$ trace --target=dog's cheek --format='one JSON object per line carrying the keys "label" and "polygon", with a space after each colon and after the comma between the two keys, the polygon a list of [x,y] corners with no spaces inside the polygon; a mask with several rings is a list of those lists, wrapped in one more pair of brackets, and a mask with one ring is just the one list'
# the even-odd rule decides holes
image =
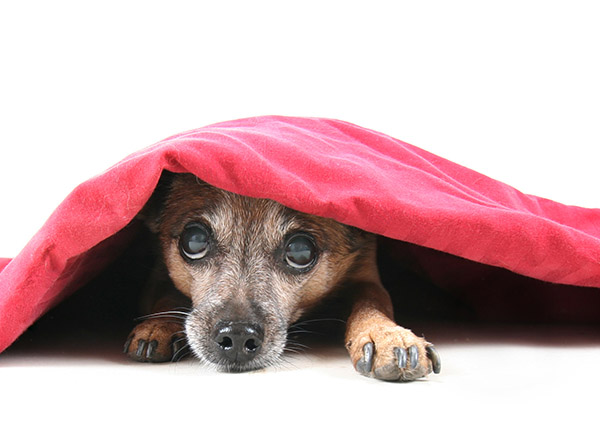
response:
{"label": "dog's cheek", "polygon": [[164,260],[167,267],[170,278],[177,289],[190,298],[191,296],[194,280],[193,276],[190,272],[189,267],[181,257],[175,245],[175,242],[171,242],[173,243],[164,250]]}
{"label": "dog's cheek", "polygon": [[292,324],[296,322],[305,314],[305,310],[301,308],[299,308],[290,316],[290,320],[289,323]]}
{"label": "dog's cheek", "polygon": [[318,265],[311,271],[306,280],[301,286],[298,297],[297,310],[300,314],[318,305],[334,288],[339,268],[332,265],[331,258],[328,254],[322,258]]}
{"label": "dog's cheek", "polygon": [[210,315],[205,311],[194,308],[187,318],[185,325],[185,330],[188,343],[192,351],[197,358],[206,363],[213,364],[219,357],[211,354],[214,350],[214,346],[211,346],[212,328],[213,327]]}
{"label": "dog's cheek", "polygon": [[198,332],[202,330],[202,322],[200,317],[194,309],[187,318],[185,324],[185,330],[188,343],[192,351],[197,358],[204,360],[205,351],[205,347],[201,339],[201,334]]}
{"label": "dog's cheek", "polygon": [[212,264],[197,265],[189,264],[180,258],[174,256],[167,259],[167,264],[169,271],[169,275],[176,288],[192,300],[193,305],[198,305],[205,296],[210,288],[214,285],[218,278],[216,268]]}
{"label": "dog's cheek", "polygon": [[262,366],[271,366],[275,365],[279,362],[287,344],[287,329],[289,325],[287,317],[286,319],[277,316],[275,317],[267,318],[265,323],[268,325],[266,332],[262,358],[261,356],[260,360]]}

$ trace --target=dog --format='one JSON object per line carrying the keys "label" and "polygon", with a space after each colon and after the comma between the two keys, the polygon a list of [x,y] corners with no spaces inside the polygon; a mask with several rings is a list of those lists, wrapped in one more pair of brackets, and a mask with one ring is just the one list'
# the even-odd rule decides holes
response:
{"label": "dog", "polygon": [[236,372],[260,369],[280,363],[286,346],[288,329],[304,315],[333,293],[349,301],[350,311],[346,325],[345,344],[355,369],[362,375],[388,381],[410,381],[441,371],[440,357],[432,344],[395,323],[390,296],[381,283],[376,263],[376,235],[329,219],[306,214],[288,208],[272,200],[246,197],[213,187],[191,174],[167,174],[140,215],[157,238],[162,258],[151,274],[144,299],[144,311],[149,313],[132,331],[125,343],[124,352],[135,361],[160,362],[175,360],[187,346],[200,360],[222,371]]}

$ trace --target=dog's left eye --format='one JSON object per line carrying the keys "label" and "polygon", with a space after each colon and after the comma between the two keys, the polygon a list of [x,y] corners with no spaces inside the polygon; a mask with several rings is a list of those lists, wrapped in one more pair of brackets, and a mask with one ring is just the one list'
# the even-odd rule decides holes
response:
{"label": "dog's left eye", "polygon": [[317,249],[313,239],[304,234],[296,234],[289,239],[285,248],[285,260],[288,265],[298,270],[308,270],[315,262],[317,254]]}
{"label": "dog's left eye", "polygon": [[180,237],[179,243],[182,254],[190,260],[197,260],[202,258],[208,253],[209,239],[209,234],[207,229],[201,224],[193,223],[186,226]]}

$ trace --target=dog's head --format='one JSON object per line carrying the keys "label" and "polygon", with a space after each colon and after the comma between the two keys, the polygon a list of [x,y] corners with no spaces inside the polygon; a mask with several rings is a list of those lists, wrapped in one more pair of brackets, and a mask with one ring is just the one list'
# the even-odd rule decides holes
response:
{"label": "dog's head", "polygon": [[202,360],[227,371],[239,371],[260,368],[278,362],[285,347],[288,326],[342,283],[349,269],[359,258],[372,254],[374,242],[371,235],[340,223],[291,210],[272,200],[244,197],[212,187],[189,174],[180,174],[173,177],[164,191],[161,206],[149,225],[158,233],[167,269],[175,286],[192,300],[192,308],[185,325],[188,341],[194,353]]}

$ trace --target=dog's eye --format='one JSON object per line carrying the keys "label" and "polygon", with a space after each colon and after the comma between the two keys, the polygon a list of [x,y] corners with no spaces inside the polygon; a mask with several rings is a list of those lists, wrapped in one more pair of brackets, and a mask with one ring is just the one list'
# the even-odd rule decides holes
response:
{"label": "dog's eye", "polygon": [[180,250],[184,256],[191,260],[197,260],[202,258],[208,253],[209,235],[208,231],[204,225],[195,223],[186,226],[179,240]]}
{"label": "dog's eye", "polygon": [[285,248],[285,260],[288,265],[296,269],[302,270],[303,269],[307,269],[314,264],[316,258],[317,250],[314,241],[308,236],[304,234],[297,234],[290,238]]}

